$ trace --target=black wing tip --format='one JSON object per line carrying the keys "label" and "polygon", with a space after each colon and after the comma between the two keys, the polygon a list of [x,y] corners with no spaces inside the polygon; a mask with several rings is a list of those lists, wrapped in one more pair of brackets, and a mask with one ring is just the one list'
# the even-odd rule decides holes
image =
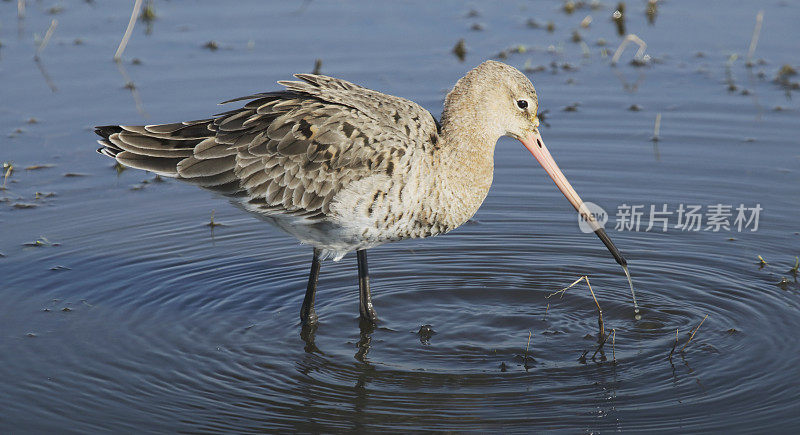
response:
{"label": "black wing tip", "polygon": [[118,153],[122,151],[122,150],[114,148],[108,146],[104,146],[96,149],[98,153],[111,158],[115,158]]}
{"label": "black wing tip", "polygon": [[107,140],[109,136],[115,133],[119,133],[124,129],[118,125],[108,125],[104,126],[94,126],[94,132],[98,135]]}

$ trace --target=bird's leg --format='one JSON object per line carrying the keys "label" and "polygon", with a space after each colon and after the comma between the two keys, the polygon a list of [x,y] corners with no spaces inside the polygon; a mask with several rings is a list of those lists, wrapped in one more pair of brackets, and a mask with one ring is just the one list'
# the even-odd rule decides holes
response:
{"label": "bird's leg", "polygon": [[301,309],[300,315],[301,323],[304,325],[309,325],[316,324],[318,319],[314,306],[316,291],[320,268],[320,258],[321,250],[314,248],[313,253],[313,258],[306,293]]}
{"label": "bird's leg", "polygon": [[357,250],[359,281],[359,294],[360,302],[359,309],[361,318],[370,322],[375,323],[379,320],[378,319],[371,300],[371,294],[369,284],[367,257],[365,249]]}

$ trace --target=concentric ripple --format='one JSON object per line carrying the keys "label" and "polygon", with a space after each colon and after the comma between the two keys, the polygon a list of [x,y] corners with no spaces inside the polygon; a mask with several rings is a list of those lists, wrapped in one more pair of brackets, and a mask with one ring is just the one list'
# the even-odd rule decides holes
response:
{"label": "concentric ripple", "polygon": [[[800,287],[790,270],[800,245],[796,102],[757,70],[798,63],[786,40],[765,31],[757,52],[768,64],[748,69],[739,61],[729,71],[748,94],[726,92],[724,59],[743,47],[728,28],[750,28],[755,11],[728,6],[712,18],[680,1],[663,4],[655,26],[644,25],[644,5],[631,5],[629,29],[646,40],[656,62],[642,69],[624,63],[612,70],[592,42],[586,59],[579,44],[563,44],[578,21],[560,12],[562,1],[522,15],[552,15],[557,31],[551,34],[509,21],[508,3],[479,7],[486,31],[469,33],[468,6],[447,4],[385,5],[383,9],[367,4],[264,5],[248,2],[224,8],[161,3],[151,37],[136,34],[128,50],[143,62],[127,67],[151,118],[140,118],[123,78],[109,60],[128,15],[111,4],[65,5],[56,36],[40,62],[60,89],[53,94],[31,58],[29,39],[1,33],[0,72],[10,84],[0,101],[1,158],[18,166],[0,197],[0,343],[4,352],[0,372],[0,427],[6,432],[178,432],[503,431],[772,431],[800,426],[796,395]],[[494,186],[482,209],[469,224],[446,236],[378,247],[369,253],[374,302],[381,321],[377,327],[359,324],[355,258],[323,263],[317,298],[320,326],[304,330],[298,320],[312,251],[207,191],[131,170],[119,173],[94,152],[89,125],[125,121],[144,123],[206,117],[216,101],[262,90],[293,71],[307,71],[323,53],[323,71],[415,100],[438,114],[443,93],[471,64],[530,39],[530,57],[514,52],[505,60],[522,69],[528,59],[548,126],[541,131],[557,161],[582,197],[605,208],[611,219],[606,230],[628,259],[643,318],[636,321],[624,274],[593,235],[580,233],[574,213],[532,158],[512,139],[497,143]],[[616,231],[613,218],[622,204],[676,208],[681,204],[762,206],[759,231],[644,231]],[[771,29],[794,29],[797,4],[767,10]],[[597,306],[585,282],[554,295],[584,274],[590,278],[609,338],[600,350]],[[616,43],[615,30],[597,16],[584,36]],[[21,35],[48,28],[51,17],[31,8]],[[463,32],[471,52],[463,65],[449,55],[449,49]],[[219,31],[220,51],[203,51],[209,27]],[[656,113],[662,113],[661,141],[650,142]],[[1,17],[16,17],[14,2],[0,2]],[[46,163],[56,167],[25,170],[26,166]]]}

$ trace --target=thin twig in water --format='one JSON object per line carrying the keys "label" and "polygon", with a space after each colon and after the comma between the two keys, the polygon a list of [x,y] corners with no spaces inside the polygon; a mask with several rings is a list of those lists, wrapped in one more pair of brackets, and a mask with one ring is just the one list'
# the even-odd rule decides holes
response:
{"label": "thin twig in water", "polygon": [[673,354],[678,343],[678,338],[679,330],[680,329],[676,328],[676,334],[675,341],[672,348],[670,353],[668,357],[669,357],[670,359]]}
{"label": "thin twig in water", "polygon": [[543,320],[547,320],[546,319],[549,309],[549,305],[550,305],[548,302],[546,309],[543,319]]}
{"label": "thin twig in water", "polygon": [[208,226],[212,228],[212,229],[217,226],[222,226],[223,224],[216,222],[215,223],[214,217],[215,213],[215,209],[211,211],[211,213],[210,222],[206,225]]}
{"label": "thin twig in water", "polygon": [[660,133],[661,113],[659,112],[656,117],[654,128],[654,132],[653,136],[651,140],[654,142],[658,142],[660,139],[659,135]]}
{"label": "thin twig in water", "polygon": [[564,292],[578,283],[586,277],[582,276],[568,286],[558,291],[552,293],[545,298],[549,298],[557,294],[561,293],[561,294],[560,298],[564,298],[563,297]]}
{"label": "thin twig in water", "polygon": [[796,260],[794,265],[789,271],[789,273],[793,274],[795,277],[797,276],[799,271],[800,271],[800,257],[799,259],[797,255],[795,258],[795,260]]}
{"label": "thin twig in water", "polygon": [[600,335],[598,340],[602,340],[605,338],[604,327],[604,323],[603,318],[602,311],[591,286],[587,276],[584,277],[589,288],[598,310],[598,323],[600,331]]}
{"label": "thin twig in water", "polygon": [[3,183],[3,190],[7,189],[6,188],[7,180],[13,171],[14,167],[13,163],[8,162],[4,162],[3,165],[4,172]]}
{"label": "thin twig in water", "polygon": [[35,55],[35,59],[39,59],[40,53],[45,49],[48,44],[50,39],[51,39],[56,27],[57,27],[58,21],[54,18],[51,23],[42,40],[38,46]]}
{"label": "thin twig in water", "polygon": [[46,83],[52,92],[57,92],[58,89],[50,76],[42,63],[40,58],[35,57],[34,61],[40,71]]}
{"label": "thin twig in water", "polygon": [[613,56],[611,61],[611,65],[616,65],[624,50],[628,44],[632,42],[636,43],[639,47],[634,59],[641,61],[645,61],[646,60],[644,55],[647,45],[641,38],[634,34],[628,34],[619,46],[615,52]]}
{"label": "thin twig in water", "polygon": [[580,281],[585,280],[593,298],[596,304],[598,312],[598,321],[600,332],[598,339],[598,341],[602,341],[605,337],[604,328],[604,323],[601,309],[598,301],[594,293],[589,281],[588,276],[583,275],[571,284],[565,288],[550,294],[545,298],[549,298],[557,294],[561,294],[560,298],[563,298],[564,293],[570,288],[574,286],[580,282]]}
{"label": "thin twig in water", "polygon": [[725,74],[726,78],[725,80],[728,86],[728,91],[733,92],[737,90],[737,87],[734,80],[732,71],[732,67],[735,61],[738,60],[739,55],[735,53],[730,55],[725,65]]}
{"label": "thin twig in water", "polygon": [[524,356],[524,365],[527,365],[528,352],[531,339],[532,335],[531,331],[529,331],[529,335],[528,339]]}
{"label": "thin twig in water", "polygon": [[136,0],[133,9],[129,22],[123,37],[114,56],[114,61],[119,62],[124,51],[130,38],[132,31],[141,9],[142,0]]}
{"label": "thin twig in water", "polygon": [[756,19],[756,23],[749,48],[747,56],[747,62],[746,64],[748,67],[753,65],[752,59],[757,46],[763,21],[763,17],[764,11],[762,10],[757,13]]}
{"label": "thin twig in water", "polygon": [[695,334],[700,327],[706,319],[708,316],[707,314],[700,323],[694,330],[691,335],[688,341],[685,343],[680,352],[683,353],[685,349],[692,340],[695,335]]}
{"label": "thin twig in water", "polygon": [[138,90],[130,77],[127,73],[124,67],[122,62],[116,62],[119,71],[123,78],[125,82],[125,87],[130,90],[135,103],[136,108],[142,117],[147,118],[149,116],[144,109]]}
{"label": "thin twig in water", "polygon": [[616,364],[615,349],[615,329],[612,329],[612,361],[615,365]]}
{"label": "thin twig in water", "polygon": [[595,351],[592,357],[592,359],[593,361],[598,352],[600,352],[604,346],[610,336],[606,336],[605,338],[599,345]]}

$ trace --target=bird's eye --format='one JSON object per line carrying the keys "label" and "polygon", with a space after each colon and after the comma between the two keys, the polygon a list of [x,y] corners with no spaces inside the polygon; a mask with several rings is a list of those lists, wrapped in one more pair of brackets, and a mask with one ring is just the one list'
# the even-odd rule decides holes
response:
{"label": "bird's eye", "polygon": [[524,110],[525,109],[528,107],[528,101],[523,99],[521,99],[516,101],[516,103],[519,108]]}

